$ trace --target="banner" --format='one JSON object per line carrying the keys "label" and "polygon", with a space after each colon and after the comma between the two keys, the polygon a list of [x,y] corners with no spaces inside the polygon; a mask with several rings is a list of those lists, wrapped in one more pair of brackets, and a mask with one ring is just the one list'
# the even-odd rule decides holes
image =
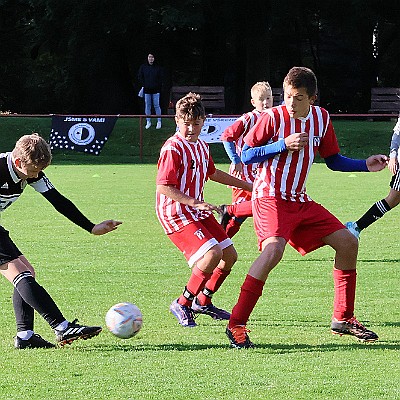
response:
{"label": "banner", "polygon": [[52,127],[50,135],[50,143],[51,149],[58,149],[84,152],[88,154],[99,155],[103,147],[107,141],[112,131],[117,120],[117,117],[89,117],[61,116],[57,115],[52,117]]}
{"label": "banner", "polygon": [[200,138],[201,139],[208,143],[215,143],[222,142],[220,138],[224,130],[235,122],[239,117],[207,117],[205,121],[204,125],[201,131]]}

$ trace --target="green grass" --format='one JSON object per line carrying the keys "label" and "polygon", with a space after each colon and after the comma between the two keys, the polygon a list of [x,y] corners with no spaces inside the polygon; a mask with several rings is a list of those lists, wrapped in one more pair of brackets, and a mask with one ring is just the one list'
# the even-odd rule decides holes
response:
{"label": "green grass", "polygon": [[[303,258],[288,246],[281,263],[272,273],[249,322],[250,336],[257,348],[238,352],[228,347],[224,324],[201,315],[195,329],[181,328],[168,310],[169,303],[179,295],[190,274],[183,257],[163,233],[154,213],[156,165],[105,164],[101,165],[65,165],[57,162],[48,168],[47,174],[59,190],[73,201],[94,223],[109,218],[121,219],[123,223],[117,231],[104,236],[95,237],[75,226],[60,215],[39,195],[28,188],[20,200],[4,213],[1,223],[9,230],[13,239],[36,268],[38,281],[51,293],[68,319],[78,318],[85,323],[104,325],[104,315],[112,304],[122,301],[133,301],[143,311],[144,325],[137,337],[127,340],[118,339],[106,330],[91,341],[79,341],[62,349],[16,351],[13,347],[14,323],[11,296],[13,287],[4,280],[1,286],[0,349],[2,370],[0,384],[0,399],[189,399],[347,399],[400,399],[400,320],[398,282],[399,249],[398,244],[398,210],[393,210],[361,235],[356,306],[356,316],[379,334],[380,342],[362,345],[350,337],[331,336],[329,328],[332,310],[333,289],[332,276],[333,250],[324,247]],[[308,186],[309,194],[344,221],[358,217],[374,202],[386,196],[390,175],[388,171],[372,174],[333,173],[320,163],[313,167]],[[251,263],[258,255],[254,230],[249,219],[234,239],[240,257],[232,273],[214,298],[215,304],[230,310],[236,302],[240,287]],[[230,201],[230,190],[211,181],[206,188],[206,200],[219,204]],[[35,330],[49,340],[54,340],[52,332],[38,315]],[[227,171],[227,164],[219,166]]]}

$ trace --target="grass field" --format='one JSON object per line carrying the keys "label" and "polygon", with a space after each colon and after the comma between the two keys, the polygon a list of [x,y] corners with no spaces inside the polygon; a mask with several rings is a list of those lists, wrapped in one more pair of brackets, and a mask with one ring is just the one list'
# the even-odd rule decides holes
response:
{"label": "grass field", "polygon": [[[109,217],[124,221],[116,232],[100,237],[91,236],[62,217],[39,195],[28,188],[19,201],[3,214],[1,224],[10,230],[13,239],[36,268],[38,281],[52,294],[67,318],[104,326],[104,315],[112,304],[122,301],[132,301],[142,309],[145,324],[136,338],[125,340],[117,339],[105,329],[99,336],[88,341],[79,341],[62,349],[16,351],[12,346],[15,327],[11,298],[12,287],[4,281],[0,287],[1,315],[0,346],[1,362],[0,399],[183,399],[247,399],[355,399],[400,399],[400,340],[398,210],[394,210],[363,233],[360,245],[356,310],[357,317],[380,335],[380,341],[373,344],[360,344],[350,337],[338,337],[330,334],[333,292],[332,271],[333,251],[324,247],[303,258],[288,247],[281,263],[272,273],[248,325],[256,348],[242,351],[230,349],[224,332],[225,324],[200,315],[195,329],[183,329],[168,311],[169,303],[180,294],[190,272],[182,256],[163,233],[154,213],[154,181],[156,170],[155,164],[65,165],[57,162],[46,170],[54,185],[96,223]],[[374,174],[335,173],[318,163],[310,175],[308,190],[312,197],[326,206],[344,221],[358,217],[374,202],[386,195],[390,176],[387,170]],[[240,257],[233,272],[214,298],[215,304],[230,310],[235,303],[245,274],[258,253],[251,221],[247,221],[234,240]],[[230,190],[210,181],[206,191],[206,200],[219,204],[230,201]],[[54,340],[51,330],[38,315],[35,330],[49,340]],[[227,171],[227,164],[219,166]]]}

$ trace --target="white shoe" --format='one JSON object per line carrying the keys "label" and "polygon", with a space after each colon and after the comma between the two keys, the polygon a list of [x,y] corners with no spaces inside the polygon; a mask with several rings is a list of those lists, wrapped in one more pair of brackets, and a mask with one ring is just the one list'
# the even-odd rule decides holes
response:
{"label": "white shoe", "polygon": [[145,129],[149,129],[151,127],[151,123],[149,120],[146,124]]}
{"label": "white shoe", "polygon": [[156,127],[156,129],[161,129],[161,121],[158,121]]}

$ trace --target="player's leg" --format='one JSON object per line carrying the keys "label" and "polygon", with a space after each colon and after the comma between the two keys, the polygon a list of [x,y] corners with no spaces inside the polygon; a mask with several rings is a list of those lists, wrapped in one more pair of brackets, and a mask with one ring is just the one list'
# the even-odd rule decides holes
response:
{"label": "player's leg", "polygon": [[[279,262],[283,255],[288,238],[296,222],[292,215],[297,215],[297,213],[290,212],[286,218],[286,204],[276,199],[271,199],[263,198],[255,200],[253,205],[255,230],[257,234],[261,253],[251,266],[243,284],[241,288],[238,300],[233,309],[226,332],[232,347],[239,348],[248,348],[253,346],[247,334],[248,331],[246,327],[248,320],[262,293],[265,282],[270,272]],[[291,207],[297,207],[294,203]],[[280,216],[278,219],[278,207]]]}
{"label": "player's leg", "polygon": [[206,228],[201,221],[196,221],[185,226],[179,231],[172,233],[168,236],[175,245],[183,254],[192,270],[191,275],[183,291],[182,295],[171,303],[170,308],[171,313],[176,317],[180,325],[187,327],[192,327],[196,326],[191,306],[196,295],[203,289],[206,282],[212,275],[213,270],[218,264],[222,256],[222,250],[218,242]]}
{"label": "player's leg", "polygon": [[192,307],[195,312],[202,313],[209,315],[215,319],[229,319],[230,314],[224,310],[215,307],[212,303],[212,297],[219,289],[230,273],[233,266],[237,260],[237,253],[231,241],[227,236],[220,225],[213,216],[203,221],[204,225],[210,234],[219,242],[219,247],[223,250],[217,264],[209,267],[208,268],[212,267],[212,274],[205,284],[201,291],[197,295],[193,303]]}
{"label": "player's leg", "polygon": [[[21,296],[17,289],[14,286],[13,297],[13,305],[15,317],[16,319],[17,333],[14,344],[16,348],[20,349],[25,348],[48,348],[55,347],[53,344],[45,340],[39,335],[34,333],[34,310]],[[25,270],[30,271],[33,277],[35,277],[35,272],[33,267],[25,257],[22,254],[19,258],[25,265]]]}
{"label": "player's leg", "polygon": [[331,327],[332,333],[341,335],[345,334],[352,335],[361,341],[374,341],[378,339],[377,335],[363,326],[354,316],[354,308],[356,288],[356,266],[358,250],[358,240],[346,229],[341,229],[323,238],[324,242],[332,247],[336,252],[333,272],[334,284],[334,309]]}
{"label": "player's leg", "polygon": [[278,264],[282,257],[286,244],[286,239],[279,237],[273,237],[266,239],[263,243],[263,249],[259,257],[255,260],[250,269],[241,288],[238,300],[236,304],[233,308],[232,312],[226,332],[232,347],[239,348],[247,348],[254,347],[247,334],[248,331],[246,325],[251,314],[262,294],[264,285],[270,271]]}
{"label": "player's leg", "polygon": [[[44,288],[38,284],[31,272],[24,262],[19,257],[0,266],[0,271],[3,276],[12,283],[14,287],[24,302],[37,311],[48,323],[55,332],[57,342],[61,345],[68,343],[80,338],[86,339],[94,336],[101,332],[101,327],[93,327],[76,324],[76,321],[72,322],[68,322],[64,317],[52,298]],[[32,339],[30,345],[17,347],[19,348],[32,347],[55,347],[53,346],[47,346],[38,339],[36,334],[29,339]]]}
{"label": "player's leg", "polygon": [[395,207],[400,203],[400,170],[392,177],[390,184],[390,189],[389,193],[386,198],[378,201],[370,207],[370,209],[361,217],[357,221],[353,222],[351,221],[346,223],[346,226],[354,236],[358,238],[362,230],[366,228],[376,221],[382,217],[389,211]]}
{"label": "player's leg", "polygon": [[228,205],[220,205],[222,212],[220,216],[220,223],[224,228],[227,234],[231,239],[240,229],[240,227],[247,217],[252,217],[252,210],[251,193],[241,189],[233,188],[232,191],[232,204]]}

